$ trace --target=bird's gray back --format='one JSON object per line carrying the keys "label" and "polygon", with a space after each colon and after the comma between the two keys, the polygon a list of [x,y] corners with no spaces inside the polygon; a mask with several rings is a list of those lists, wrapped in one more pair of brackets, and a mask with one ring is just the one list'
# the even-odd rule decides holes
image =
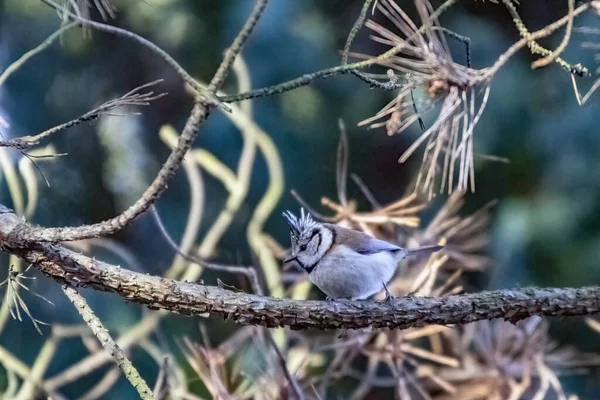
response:
{"label": "bird's gray back", "polygon": [[352,249],[360,254],[366,255],[378,253],[384,251],[395,251],[402,250],[402,248],[385,241],[377,239],[362,232],[341,227],[331,224],[323,224],[335,232],[335,237],[334,244],[342,244]]}

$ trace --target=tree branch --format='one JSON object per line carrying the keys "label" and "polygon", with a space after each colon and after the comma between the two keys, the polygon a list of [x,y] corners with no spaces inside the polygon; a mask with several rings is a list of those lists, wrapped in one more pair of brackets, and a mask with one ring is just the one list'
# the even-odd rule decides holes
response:
{"label": "tree branch", "polygon": [[547,26],[524,37],[509,47],[497,60],[491,67],[485,69],[483,74],[481,80],[489,79],[494,76],[501,67],[516,53],[523,48],[531,43],[533,43],[537,40],[548,36],[580,14],[586,11],[590,5],[589,3],[584,3],[572,12],[551,24],[547,25]]}
{"label": "tree branch", "polygon": [[164,80],[160,79],[155,81],[144,84],[130,91],[124,95],[118,98],[110,100],[77,118],[68,122],[61,124],[35,135],[31,135],[13,138],[9,140],[0,140],[0,147],[10,147],[21,150],[24,150],[36,145],[42,140],[56,133],[86,122],[98,119],[102,115],[110,114],[115,109],[125,106],[148,106],[151,102],[167,95],[167,93],[163,93],[155,94],[151,91],[147,93],[138,93],[142,90],[156,85]]}
{"label": "tree branch", "polygon": [[240,53],[263,13],[269,0],[257,0],[255,5],[250,15],[246,21],[243,27],[234,40],[231,46],[227,49],[223,60],[208,86],[208,91],[214,94],[220,89],[233,65],[236,57]]}
{"label": "tree branch", "polygon": [[76,227],[40,228],[33,229],[29,226],[23,226],[13,232],[20,242],[48,242],[71,241],[98,237],[113,234],[123,229],[137,217],[148,209],[164,191],[182,162],[184,156],[192,145],[201,124],[209,115],[209,106],[206,101],[200,100],[194,106],[180,137],[177,146],[175,147],[151,184],[137,201],[121,214],[111,219],[102,222]]}
{"label": "tree branch", "polygon": [[149,49],[160,57],[175,70],[177,74],[197,92],[202,94],[206,91],[205,87],[199,83],[180,65],[164,50],[149,40],[141,36],[122,28],[90,20],[77,15],[51,0],[40,0],[45,4],[55,9],[60,13],[64,13],[65,17],[71,18],[76,24],[80,24],[85,27],[89,27],[99,31],[105,32],[131,40],[136,43]]}
{"label": "tree branch", "polygon": [[[317,79],[324,79],[342,74],[351,73],[372,86],[382,86],[379,82],[372,80],[357,71],[360,69],[369,67],[380,63],[391,58],[404,48],[406,44],[402,43],[376,57],[350,64],[343,62],[343,65],[330,68],[303,75],[295,79],[278,84],[237,94],[220,96],[217,98],[224,103],[232,103],[257,98],[270,96],[297,89],[310,84]],[[432,13],[427,21],[414,33],[407,39],[407,43],[417,35],[424,32],[432,23],[436,19],[444,12],[450,8],[458,0],[447,0]]]}
{"label": "tree branch", "polygon": [[89,306],[84,298],[73,288],[65,285],[62,290],[75,307],[85,322],[87,324],[108,354],[110,354],[116,364],[123,372],[126,378],[136,390],[142,400],[150,400],[154,398],[154,394],[137,370],[126,356],[124,351],[118,345]]}
{"label": "tree branch", "polygon": [[252,324],[273,327],[287,326],[293,329],[312,329],[405,328],[441,324],[462,324],[488,319],[501,318],[514,322],[533,315],[548,316],[574,316],[600,313],[600,287],[566,288],[526,288],[514,290],[504,290],[440,297],[402,297],[389,302],[363,301],[302,301],[261,296],[226,290],[220,288],[179,281],[137,273],[78,254],[58,245],[43,243],[14,242],[12,231],[23,226],[33,229],[9,209],[0,205],[0,249],[20,257],[60,283],[76,286],[86,286],[98,290],[116,293],[125,299],[145,305],[152,309],[162,309],[182,314],[206,317],[219,316],[243,324]]}
{"label": "tree branch", "polygon": [[70,23],[63,26],[53,33],[39,45],[35,48],[27,52],[17,60],[7,67],[0,75],[0,86],[2,86],[7,79],[15,72],[20,68],[30,59],[40,53],[47,48],[58,38],[65,32],[69,30],[77,25],[76,23]]}
{"label": "tree branch", "polygon": [[[211,108],[217,104],[214,100],[215,93],[219,90],[236,57],[240,52],[263,12],[268,0],[258,0],[251,14],[230,47],[227,51],[225,57],[208,86],[207,90],[198,95],[194,106],[175,147],[151,184],[137,201],[120,215],[105,221],[93,224],[76,227],[40,228],[33,229],[27,225],[23,225],[14,230],[15,242],[26,243],[71,241],[85,239],[113,234],[121,230],[149,208],[165,190],[183,161],[183,157],[192,146],[197,135],[201,124],[208,118]],[[70,16],[93,27],[99,25],[75,16]],[[61,8],[50,0],[42,0],[48,5]],[[143,43],[151,43],[147,41]]]}

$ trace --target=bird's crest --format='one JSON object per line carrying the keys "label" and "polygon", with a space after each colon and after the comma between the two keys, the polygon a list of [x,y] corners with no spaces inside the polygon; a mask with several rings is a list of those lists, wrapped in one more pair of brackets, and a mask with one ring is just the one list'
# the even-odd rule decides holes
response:
{"label": "bird's crest", "polygon": [[318,223],[314,221],[310,213],[305,213],[304,208],[301,208],[300,218],[298,218],[294,215],[288,210],[283,213],[283,217],[284,217],[289,226],[293,236],[299,237],[303,233],[312,228],[316,227]]}

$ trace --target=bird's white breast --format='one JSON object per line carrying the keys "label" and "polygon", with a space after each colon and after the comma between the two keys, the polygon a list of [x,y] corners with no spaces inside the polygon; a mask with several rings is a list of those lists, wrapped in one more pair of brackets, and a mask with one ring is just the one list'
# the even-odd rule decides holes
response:
{"label": "bird's white breast", "polygon": [[383,283],[387,284],[391,279],[396,271],[397,261],[393,253],[385,251],[368,255],[362,255],[345,246],[341,245],[327,253],[315,268],[310,275],[310,280],[326,294],[333,298],[365,299],[383,289]]}

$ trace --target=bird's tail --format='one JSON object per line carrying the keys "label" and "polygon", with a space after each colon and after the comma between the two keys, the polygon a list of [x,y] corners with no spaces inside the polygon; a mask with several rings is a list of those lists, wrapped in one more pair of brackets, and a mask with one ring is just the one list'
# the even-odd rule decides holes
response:
{"label": "bird's tail", "polygon": [[413,249],[408,249],[407,248],[406,253],[408,256],[427,252],[436,252],[444,248],[444,246],[440,245],[435,245],[433,246],[426,246]]}

